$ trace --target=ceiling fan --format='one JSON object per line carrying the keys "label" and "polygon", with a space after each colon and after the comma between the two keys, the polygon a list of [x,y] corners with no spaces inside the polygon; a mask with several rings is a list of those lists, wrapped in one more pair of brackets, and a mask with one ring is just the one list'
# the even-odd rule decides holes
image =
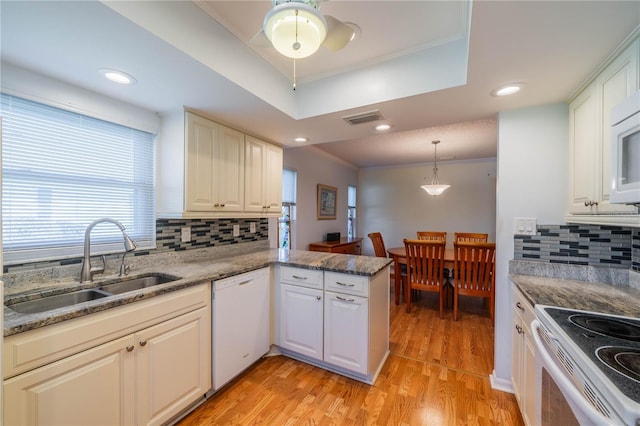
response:
{"label": "ceiling fan", "polygon": [[278,52],[285,56],[296,59],[305,58],[315,53],[321,44],[332,51],[338,51],[347,45],[354,35],[355,25],[346,23],[328,15],[322,15],[318,12],[320,0],[272,0],[273,6],[266,14],[263,23],[263,28],[249,40],[251,44],[261,47],[273,46]]}

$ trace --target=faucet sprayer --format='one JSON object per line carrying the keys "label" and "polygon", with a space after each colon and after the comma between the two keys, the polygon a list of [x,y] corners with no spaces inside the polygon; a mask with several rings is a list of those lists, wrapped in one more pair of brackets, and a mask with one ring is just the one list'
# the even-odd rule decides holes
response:
{"label": "faucet sprayer", "polygon": [[[107,222],[113,223],[121,230],[124,241],[125,254],[136,249],[136,243],[126,234],[124,225],[120,222],[114,219],[108,218],[102,218],[93,222],[86,228],[84,240],[84,254],[80,282],[82,283],[91,282],[93,274],[105,272],[105,259],[102,255],[103,264],[102,267],[92,267],[90,260],[90,234],[93,227],[100,223]],[[124,265],[124,254],[120,272],[122,273]]]}

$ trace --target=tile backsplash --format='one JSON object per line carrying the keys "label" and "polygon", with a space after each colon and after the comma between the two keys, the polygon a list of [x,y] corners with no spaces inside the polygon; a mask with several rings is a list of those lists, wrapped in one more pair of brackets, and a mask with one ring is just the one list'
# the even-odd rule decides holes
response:
{"label": "tile backsplash", "polygon": [[640,273],[640,229],[636,228],[596,225],[569,224],[567,225],[538,225],[536,235],[514,235],[514,260],[523,260],[574,265],[583,265],[629,269]]}
{"label": "tile backsplash", "polygon": [[[136,250],[131,257],[137,257],[174,251],[176,252],[194,249],[204,248],[268,240],[268,218],[252,218],[248,219],[160,219],[156,220],[156,248],[151,250]],[[4,274],[38,268],[45,268],[81,264],[82,257],[68,259],[62,259],[57,261],[4,265]],[[187,226],[191,228],[191,242],[181,242],[181,228]],[[237,237],[233,236],[233,225],[238,225],[240,231]],[[121,257],[121,253],[106,256],[107,261]],[[255,223],[255,233],[250,233],[251,222]]]}

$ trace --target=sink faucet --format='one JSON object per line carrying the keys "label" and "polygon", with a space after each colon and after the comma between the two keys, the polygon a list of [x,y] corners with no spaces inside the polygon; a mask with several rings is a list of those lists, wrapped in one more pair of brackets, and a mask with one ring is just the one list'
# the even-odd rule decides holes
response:
{"label": "sink faucet", "polygon": [[[136,243],[126,234],[124,225],[115,219],[107,218],[103,218],[94,221],[86,228],[84,240],[84,254],[80,282],[85,283],[92,281],[92,276],[96,273],[103,273],[105,269],[105,257],[102,256],[103,265],[100,267],[92,267],[90,259],[90,237],[91,231],[95,225],[105,222],[109,222],[115,224],[121,230],[124,240],[125,254],[136,249]],[[123,263],[124,261],[124,255],[123,257]]]}

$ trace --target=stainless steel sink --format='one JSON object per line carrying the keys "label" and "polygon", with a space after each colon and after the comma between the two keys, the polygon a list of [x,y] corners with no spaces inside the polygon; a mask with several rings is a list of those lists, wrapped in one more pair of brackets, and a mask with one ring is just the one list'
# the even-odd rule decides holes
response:
{"label": "stainless steel sink", "polygon": [[94,289],[87,289],[63,294],[45,297],[28,301],[11,304],[7,305],[8,308],[16,312],[24,314],[30,314],[43,312],[88,301],[94,300],[109,296],[110,294]]}
{"label": "stainless steel sink", "polygon": [[124,280],[109,284],[103,285],[98,288],[99,290],[114,294],[119,294],[154,286],[177,280],[181,278],[160,274],[151,274]]}

